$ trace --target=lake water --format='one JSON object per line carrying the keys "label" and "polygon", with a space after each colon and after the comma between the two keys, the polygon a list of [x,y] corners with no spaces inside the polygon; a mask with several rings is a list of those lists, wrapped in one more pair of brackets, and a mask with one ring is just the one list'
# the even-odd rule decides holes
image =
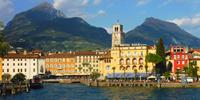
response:
{"label": "lake water", "polygon": [[43,89],[37,90],[33,90],[28,93],[23,93],[15,95],[11,95],[2,97],[1,95],[0,100],[200,100],[200,89],[165,89],[145,88],[140,88],[120,87],[111,87],[107,88],[95,87],[89,87],[84,85],[78,84],[45,84]]}

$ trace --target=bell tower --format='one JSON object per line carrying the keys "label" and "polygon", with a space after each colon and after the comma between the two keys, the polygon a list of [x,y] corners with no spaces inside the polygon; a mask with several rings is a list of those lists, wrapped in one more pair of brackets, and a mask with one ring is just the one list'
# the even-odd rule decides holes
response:
{"label": "bell tower", "polygon": [[124,38],[123,25],[119,24],[119,22],[116,23],[118,24],[114,24],[112,30],[112,47],[119,46],[121,44],[123,44]]}

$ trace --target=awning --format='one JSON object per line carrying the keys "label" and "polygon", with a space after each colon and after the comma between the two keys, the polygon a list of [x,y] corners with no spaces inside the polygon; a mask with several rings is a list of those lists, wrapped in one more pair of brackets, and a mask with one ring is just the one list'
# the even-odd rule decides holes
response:
{"label": "awning", "polygon": [[150,75],[150,73],[145,74],[147,73],[137,73],[136,75],[133,73],[124,73],[126,74],[122,73],[114,73],[116,74],[111,73],[113,74],[108,74],[106,75],[108,79],[109,78],[135,78],[135,76],[138,77],[143,77],[143,78]]}
{"label": "awning", "polygon": [[152,75],[147,78],[148,79],[157,79],[155,78],[157,77]]}

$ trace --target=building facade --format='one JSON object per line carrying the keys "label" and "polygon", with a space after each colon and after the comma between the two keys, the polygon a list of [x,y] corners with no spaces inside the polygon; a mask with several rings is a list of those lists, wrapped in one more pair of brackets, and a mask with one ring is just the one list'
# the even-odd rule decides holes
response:
{"label": "building facade", "polygon": [[7,55],[3,58],[2,67],[2,74],[3,74],[7,73],[11,75],[12,78],[15,74],[19,73],[23,73],[26,77],[26,79],[31,79],[34,77],[32,76],[38,75],[39,71],[38,73],[38,60],[40,56],[37,54],[28,53],[24,52],[25,53],[11,53]]}
{"label": "building facade", "polygon": [[[117,25],[113,25],[112,42],[112,47],[108,53],[103,56],[100,57],[101,73],[104,77],[111,78],[121,78],[125,77],[128,78],[132,78],[136,76],[136,73],[138,77],[143,77],[146,75],[146,71],[148,75],[149,74],[152,72],[153,68],[152,64],[151,63],[147,63],[145,62],[145,58],[148,53],[156,53],[156,49],[154,46],[150,46],[143,44],[122,44],[123,38],[123,26],[119,24],[115,24]],[[147,66],[149,67],[144,67]],[[116,35],[117,33],[117,37]]]}
{"label": "building facade", "polygon": [[200,75],[200,49],[196,49],[189,51],[189,56],[188,54],[189,60],[189,62],[194,63],[197,68],[197,73],[199,77]]}
{"label": "building facade", "polygon": [[170,48],[170,60],[172,63],[172,72],[175,73],[178,71],[176,70],[183,70],[183,68],[188,66],[189,62],[188,55],[188,49],[186,47],[178,45],[171,45]]}
{"label": "building facade", "polygon": [[54,54],[50,54],[46,56],[45,57],[45,67],[46,71],[50,71],[52,75],[60,76],[69,75],[74,75],[75,73],[75,61],[74,54],[70,53],[56,53]]}
{"label": "building facade", "polygon": [[75,52],[75,60],[76,58],[75,66],[75,70],[77,75],[89,75],[93,72],[98,72],[100,71],[99,68],[100,70],[99,65],[99,58],[100,54],[99,52],[95,52],[90,51],[86,52]]}

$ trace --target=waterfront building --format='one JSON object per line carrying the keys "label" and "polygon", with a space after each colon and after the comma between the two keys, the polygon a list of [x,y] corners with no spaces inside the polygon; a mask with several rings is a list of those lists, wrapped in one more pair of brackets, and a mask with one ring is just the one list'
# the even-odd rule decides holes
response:
{"label": "waterfront building", "polygon": [[3,59],[4,58],[0,57],[0,82],[2,79],[2,65]]}
{"label": "waterfront building", "polygon": [[60,76],[69,75],[74,75],[75,73],[75,59],[74,54],[73,54],[70,52],[66,53],[56,53],[50,54],[46,56],[45,57],[45,67],[46,71],[50,71],[52,75]]}
{"label": "waterfront building", "polygon": [[188,49],[186,47],[179,45],[171,45],[170,48],[170,60],[172,64],[172,72],[175,73],[178,71],[176,70],[181,70],[179,71],[183,70],[183,68],[188,66],[189,62],[188,55]]}
{"label": "waterfront building", "polygon": [[75,71],[77,75],[89,75],[93,72],[98,72],[100,71],[99,68],[100,70],[99,65],[99,56],[101,55],[100,52],[86,51],[88,52],[75,52],[75,60],[76,58],[75,62],[76,60],[75,65]]}
{"label": "waterfront building", "polygon": [[7,73],[11,75],[12,78],[15,74],[19,73],[23,73],[26,77],[27,79],[31,79],[34,77],[32,76],[38,75],[38,60],[40,57],[40,55],[32,53],[28,53],[25,51],[21,53],[12,52],[14,53],[8,53],[8,55],[6,55],[3,59],[2,66],[3,70],[2,68],[2,74]]}
{"label": "waterfront building", "polygon": [[199,70],[200,66],[200,49],[194,49],[189,51],[189,56],[188,54],[189,58],[189,62],[192,63],[194,63],[197,68],[197,73],[199,77],[200,75],[200,68]]}
{"label": "waterfront building", "polygon": [[[149,46],[145,44],[122,44],[124,39],[123,32],[123,26],[118,23],[115,25],[113,25],[112,42],[112,47],[109,52],[108,52],[104,55],[100,57],[101,73],[104,77],[111,78],[132,78],[136,76],[139,77],[145,77],[147,71],[147,75],[148,74],[152,73],[153,67],[151,63],[147,63],[145,62],[145,58],[148,53],[156,53],[156,49],[155,46]],[[147,67],[145,69],[145,66],[149,66]]]}

